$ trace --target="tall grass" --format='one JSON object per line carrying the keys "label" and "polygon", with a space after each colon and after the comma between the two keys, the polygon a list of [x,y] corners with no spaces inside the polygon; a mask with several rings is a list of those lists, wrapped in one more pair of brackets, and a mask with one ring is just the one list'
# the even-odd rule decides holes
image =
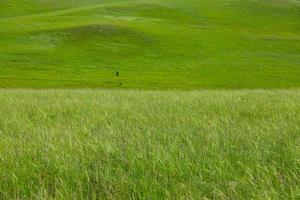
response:
{"label": "tall grass", "polygon": [[300,90],[287,90],[267,91],[261,90],[170,92],[154,91],[79,90],[0,90],[0,199],[296,199],[300,197]]}

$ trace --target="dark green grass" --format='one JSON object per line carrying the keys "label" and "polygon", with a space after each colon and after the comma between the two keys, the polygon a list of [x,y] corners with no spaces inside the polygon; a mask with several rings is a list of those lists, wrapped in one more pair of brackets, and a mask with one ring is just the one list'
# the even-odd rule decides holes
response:
{"label": "dark green grass", "polygon": [[0,199],[165,199],[281,199],[300,199],[300,90],[294,90],[246,90],[234,91],[152,92],[111,90],[27,90],[0,90]]}
{"label": "dark green grass", "polygon": [[[108,1],[93,0],[87,1],[70,0],[60,1],[2,1],[0,7],[0,87],[36,88],[67,87],[87,87],[159,89],[175,88],[180,89],[205,88],[291,88],[300,86],[300,5],[298,1],[282,0],[270,0],[254,1],[250,0],[236,1],[214,0],[182,0],[138,1],[130,0]],[[120,71],[120,76],[115,78],[115,71]]]}

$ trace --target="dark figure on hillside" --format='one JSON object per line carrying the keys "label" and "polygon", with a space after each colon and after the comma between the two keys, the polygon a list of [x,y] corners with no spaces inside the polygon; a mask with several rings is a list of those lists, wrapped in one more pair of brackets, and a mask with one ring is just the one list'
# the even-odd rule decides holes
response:
{"label": "dark figure on hillside", "polygon": [[117,70],[116,72],[116,76],[119,76],[119,72]]}

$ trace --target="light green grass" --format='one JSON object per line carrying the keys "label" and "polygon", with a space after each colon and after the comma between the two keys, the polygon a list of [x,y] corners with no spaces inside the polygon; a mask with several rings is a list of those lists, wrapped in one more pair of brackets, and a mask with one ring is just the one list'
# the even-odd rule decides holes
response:
{"label": "light green grass", "polygon": [[[205,88],[294,88],[300,86],[300,4],[298,0],[157,0],[116,0],[112,1],[90,0],[86,1],[74,0],[0,0],[0,87],[41,88],[97,87],[114,88],[166,89],[173,88],[182,89]],[[120,71],[120,78],[115,77],[115,70]]]}
{"label": "light green grass", "polygon": [[0,199],[213,199],[300,199],[300,90],[285,90],[271,91],[261,90],[168,92],[101,90],[0,90]]}

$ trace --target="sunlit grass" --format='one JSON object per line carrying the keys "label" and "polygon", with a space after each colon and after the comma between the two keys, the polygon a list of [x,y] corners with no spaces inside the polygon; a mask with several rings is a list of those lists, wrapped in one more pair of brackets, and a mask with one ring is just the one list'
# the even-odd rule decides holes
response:
{"label": "sunlit grass", "polygon": [[[10,0],[0,4],[0,87],[15,88],[84,88],[89,87],[102,88],[177,89],[222,88],[296,88],[300,86],[300,31],[300,4],[292,1],[284,0],[255,1],[251,0],[240,0],[236,1],[220,0],[121,0],[112,1],[92,0],[87,1],[71,0],[57,1]],[[121,71],[119,78],[115,77],[115,70]]]}
{"label": "sunlit grass", "polygon": [[287,90],[271,91],[261,90],[221,91],[166,92],[107,90],[1,90],[0,98],[0,199],[154,199],[298,199],[300,195],[300,94],[299,90]]}

